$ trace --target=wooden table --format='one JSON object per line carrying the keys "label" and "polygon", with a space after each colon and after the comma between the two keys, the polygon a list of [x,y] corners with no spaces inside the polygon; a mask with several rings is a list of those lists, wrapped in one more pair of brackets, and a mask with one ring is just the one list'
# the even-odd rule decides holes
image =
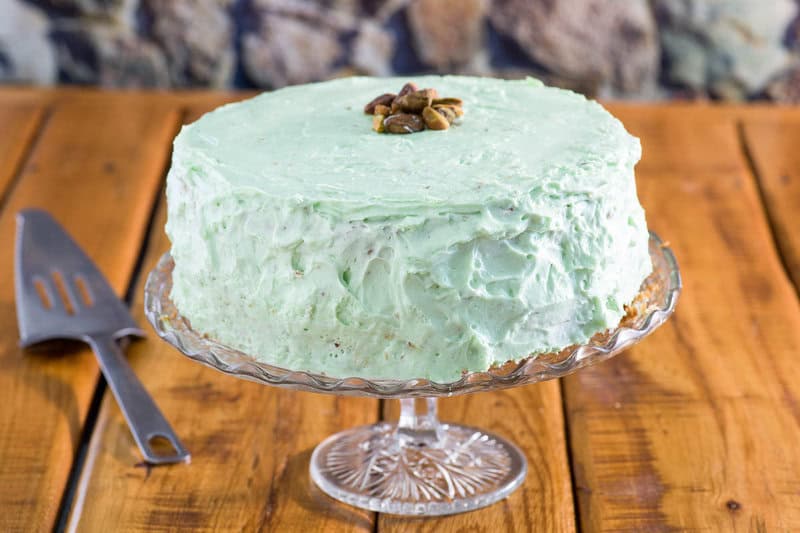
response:
{"label": "wooden table", "polygon": [[531,467],[524,485],[505,501],[473,513],[426,520],[379,515],[338,504],[314,487],[306,471],[311,450],[321,439],[338,430],[390,416],[382,401],[287,391],[233,379],[190,361],[153,335],[129,348],[130,362],[194,455],[192,464],[150,468],[143,464],[117,406],[101,381],[93,355],[83,348],[63,347],[45,353],[18,349],[12,280],[12,250],[16,211],[29,206],[45,208],[60,220],[93,257],[143,325],[142,292],[144,277],[168,244],[163,232],[165,205],[162,192],[172,139],[180,126],[220,103],[245,96],[209,93],[115,93],[7,88],[0,90],[0,390],[0,531],[47,531],[54,527],[93,531],[200,529],[215,530],[499,531],[655,531],[682,530],[799,531],[800,520],[800,222],[800,108],[612,104],[611,109],[643,142],[644,158],[637,168],[639,193],[651,227],[670,242],[681,264],[685,287],[676,315],[652,337],[624,354],[564,379],[500,392],[464,396],[441,401],[441,418],[486,427],[520,444]]}

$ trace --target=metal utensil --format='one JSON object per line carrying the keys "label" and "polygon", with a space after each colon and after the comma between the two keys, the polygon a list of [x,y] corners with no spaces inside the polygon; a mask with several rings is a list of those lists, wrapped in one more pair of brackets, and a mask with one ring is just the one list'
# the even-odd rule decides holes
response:
{"label": "metal utensil", "polygon": [[[190,456],[150,396],[135,375],[116,342],[126,336],[144,337],[144,333],[133,320],[127,309],[93,263],[55,220],[42,210],[26,209],[17,214],[15,285],[18,322],[22,347],[53,339],[71,339],[86,342],[92,347],[104,375],[125,417],[145,460],[150,463],[158,464],[188,461]],[[174,447],[175,453],[157,454],[152,445],[153,439],[164,438]]]}

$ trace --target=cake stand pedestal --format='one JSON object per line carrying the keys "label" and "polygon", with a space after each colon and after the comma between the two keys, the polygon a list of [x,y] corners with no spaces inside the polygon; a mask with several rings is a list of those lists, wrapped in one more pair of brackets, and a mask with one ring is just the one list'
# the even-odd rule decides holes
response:
{"label": "cake stand pedestal", "polygon": [[[345,430],[328,438],[316,447],[312,455],[310,468],[312,480],[327,494],[349,504],[374,511],[407,515],[444,515],[480,508],[504,498],[521,484],[527,472],[527,463],[521,451],[513,444],[498,436],[472,427],[440,423],[436,415],[436,398],[401,399],[401,411],[398,423],[381,423]],[[419,414],[416,403],[422,404],[426,411]]]}
{"label": "cake stand pedestal", "polygon": [[174,263],[167,253],[149,275],[145,290],[145,313],[158,335],[192,359],[228,374],[266,384],[324,393],[401,399],[401,413],[397,423],[384,422],[350,429],[334,434],[317,446],[312,455],[310,469],[312,479],[327,494],[343,502],[369,510],[396,514],[428,516],[450,514],[481,508],[508,496],[523,482],[527,469],[525,457],[515,445],[499,436],[476,428],[439,422],[436,413],[436,397],[499,389],[558,378],[589,364],[607,359],[644,338],[662,324],[673,313],[681,288],[681,279],[675,256],[656,234],[651,233],[649,249],[654,268],[625,317],[615,329],[597,335],[585,344],[573,346],[556,353],[533,356],[482,372],[467,373],[455,382],[439,383],[424,379],[399,380],[332,377],[277,367],[215,341],[192,329],[188,321],[179,314],[170,298]]}

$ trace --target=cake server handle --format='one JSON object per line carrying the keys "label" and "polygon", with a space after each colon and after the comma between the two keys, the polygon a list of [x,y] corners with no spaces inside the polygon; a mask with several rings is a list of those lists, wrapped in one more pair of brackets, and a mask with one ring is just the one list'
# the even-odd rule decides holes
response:
{"label": "cake server handle", "polygon": [[[121,409],[145,460],[153,464],[163,464],[190,461],[190,454],[180,441],[168,422],[132,370],[115,339],[109,335],[92,335],[85,338],[93,349],[103,373]],[[156,438],[166,439],[174,449],[174,453],[160,454],[153,449],[152,442]]]}

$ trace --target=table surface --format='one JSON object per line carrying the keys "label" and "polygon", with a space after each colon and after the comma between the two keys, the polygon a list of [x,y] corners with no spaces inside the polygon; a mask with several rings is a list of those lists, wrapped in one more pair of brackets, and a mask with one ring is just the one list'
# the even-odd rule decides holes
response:
{"label": "table surface", "polygon": [[216,530],[496,531],[800,530],[800,226],[794,216],[800,209],[800,107],[612,104],[608,106],[643,143],[644,156],[637,168],[638,190],[651,227],[669,242],[680,262],[685,286],[676,314],[654,335],[622,355],[558,381],[441,400],[441,419],[484,427],[518,443],[530,461],[525,484],[505,501],[475,512],[437,519],[412,519],[366,512],[335,502],[312,485],[307,469],[312,448],[332,432],[396,415],[393,402],[322,395],[278,389],[230,378],[186,359],[152,334],[127,350],[131,364],[193,454],[191,465],[144,466],[118,407],[102,382],[92,353],[79,346],[59,346],[43,353],[18,349],[12,278],[15,212],[31,205],[49,210],[98,263],[120,295],[125,295],[142,325],[143,278],[169,245],[163,233],[165,204],[162,192],[172,139],[181,124],[222,103],[247,95],[216,93],[107,93],[70,89],[0,88],[0,339],[0,531],[41,531],[64,528],[88,531],[203,529]]}

